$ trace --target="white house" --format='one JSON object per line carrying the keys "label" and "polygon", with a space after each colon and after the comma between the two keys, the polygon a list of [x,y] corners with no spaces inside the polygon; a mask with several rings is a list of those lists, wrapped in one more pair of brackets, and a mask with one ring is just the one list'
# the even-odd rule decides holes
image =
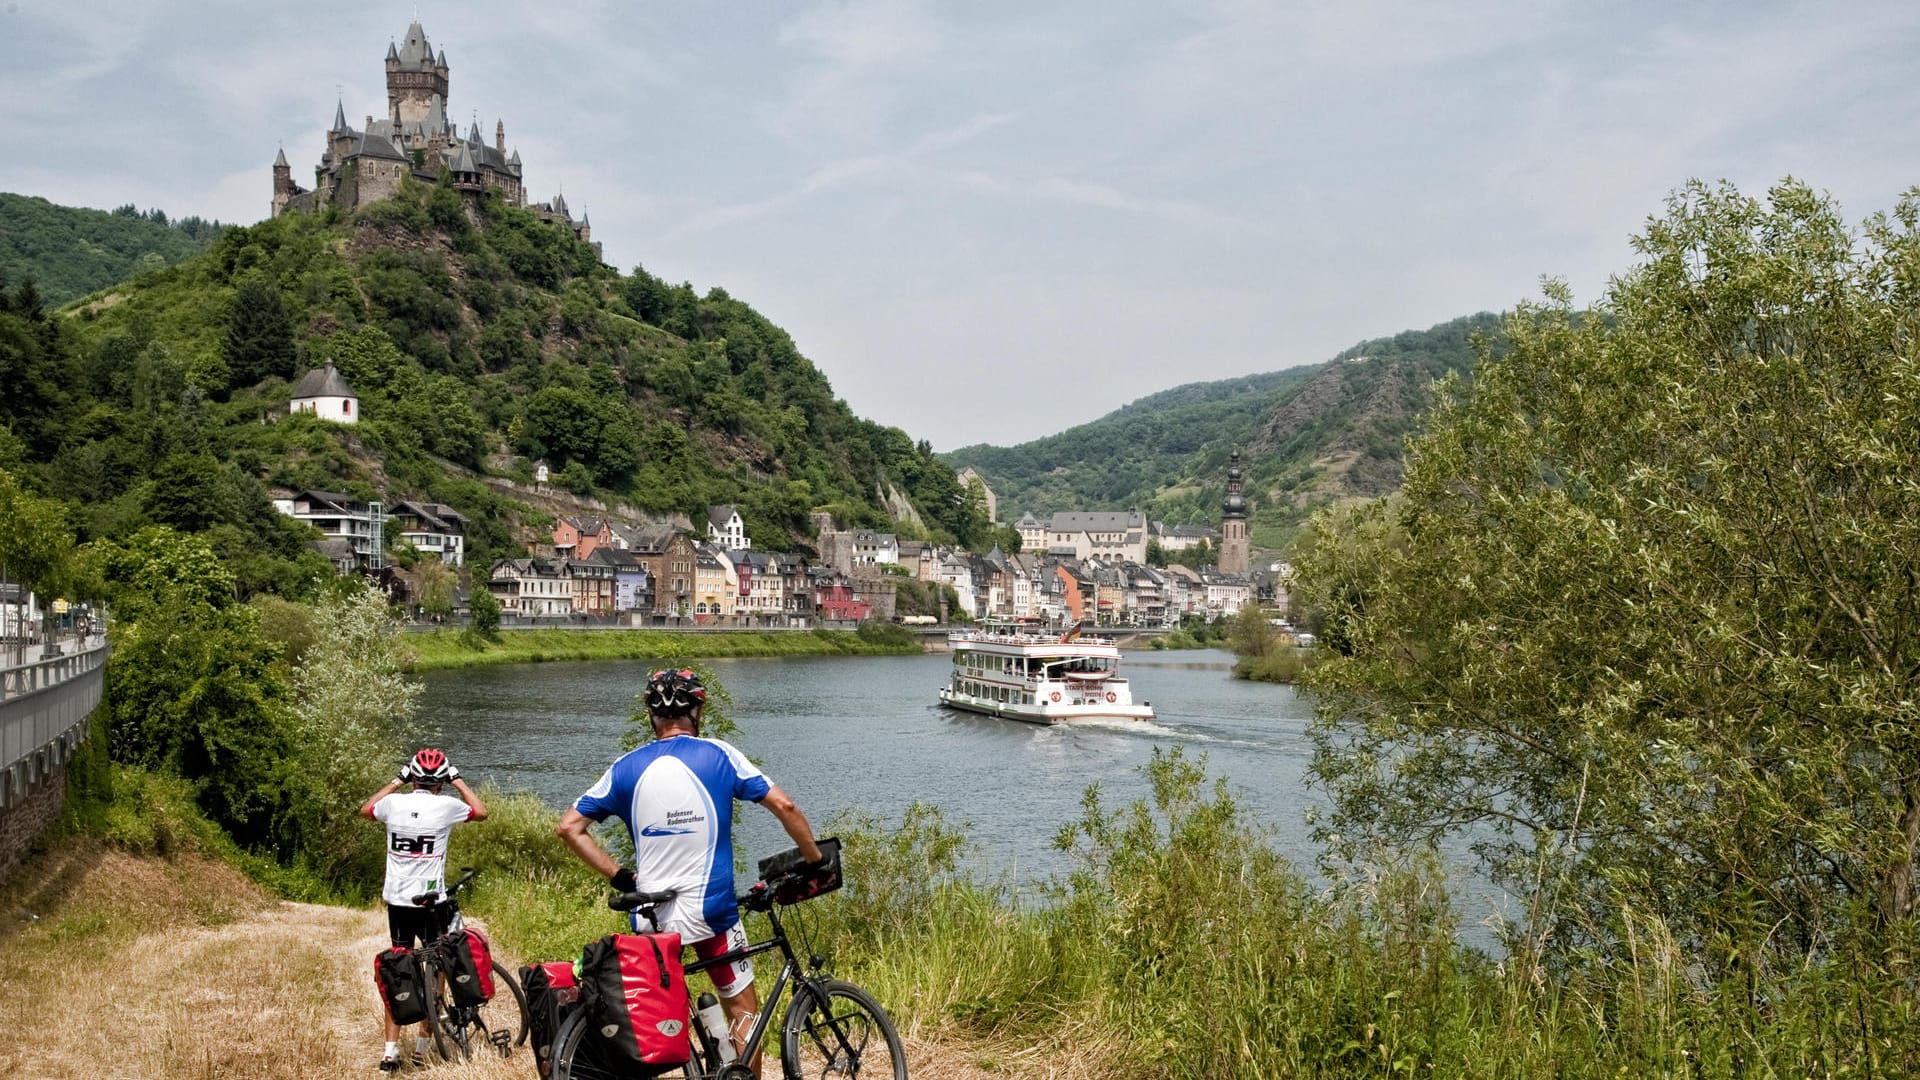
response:
{"label": "white house", "polygon": [[852,564],[899,564],[899,554],[897,534],[875,532],[867,530],[855,530],[852,535]]}
{"label": "white house", "polygon": [[708,511],[709,523],[709,538],[717,548],[729,551],[745,551],[751,548],[750,539],[745,532],[743,520],[735,507],[730,505],[711,506]]}
{"label": "white house", "polygon": [[290,402],[290,411],[310,413],[322,419],[344,424],[357,424],[359,404],[356,396],[330,358],[322,368],[311,370],[304,375],[293,391]]}

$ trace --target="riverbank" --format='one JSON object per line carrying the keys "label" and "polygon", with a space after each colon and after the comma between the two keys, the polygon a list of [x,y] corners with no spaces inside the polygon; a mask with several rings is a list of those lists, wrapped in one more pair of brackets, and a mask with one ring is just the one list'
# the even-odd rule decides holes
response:
{"label": "riverbank", "polygon": [[[368,974],[371,958],[388,944],[385,914],[372,905],[347,907],[280,901],[223,860],[185,851],[169,856],[135,855],[92,839],[70,837],[20,870],[0,893],[0,961],[9,976],[0,982],[0,1075],[79,1080],[107,1075],[173,1080],[239,1076],[267,1080],[371,1076],[382,1047],[377,993]],[[903,1031],[913,1075],[928,1080],[986,1080],[990,1075],[971,1064],[972,1052],[931,1042],[911,1029]],[[434,1073],[479,1080],[521,1080],[534,1074],[531,1052],[519,1046],[509,1058],[434,1067]],[[503,962],[519,962],[510,942],[501,951]]]}
{"label": "riverbank", "polygon": [[404,644],[411,657],[409,670],[416,672],[486,665],[558,661],[805,656],[882,656],[918,654],[922,644],[912,634],[890,626],[850,631],[823,630],[739,631],[700,633],[647,630],[533,629],[500,631],[494,640],[484,641],[464,632],[449,630],[406,635]]}

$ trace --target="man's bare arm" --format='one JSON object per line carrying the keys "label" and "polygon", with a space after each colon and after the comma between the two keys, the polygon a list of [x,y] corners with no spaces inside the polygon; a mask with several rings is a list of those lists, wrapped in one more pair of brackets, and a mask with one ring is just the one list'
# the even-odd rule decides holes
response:
{"label": "man's bare arm", "polygon": [[555,832],[581,860],[604,877],[612,879],[619,869],[617,864],[588,833],[593,822],[571,806],[563,815]]}
{"label": "man's bare arm", "polygon": [[452,780],[452,784],[456,792],[469,809],[469,820],[476,822],[485,820],[488,816],[488,812],[484,804],[463,778],[457,777]]}
{"label": "man's bare arm", "polygon": [[808,821],[792,799],[778,785],[773,785],[760,801],[777,819],[808,862],[819,862],[823,857]]}
{"label": "man's bare arm", "polygon": [[402,781],[397,777],[372,795],[363,805],[359,813],[370,819],[375,819],[375,807],[382,799],[391,794],[401,786]]}

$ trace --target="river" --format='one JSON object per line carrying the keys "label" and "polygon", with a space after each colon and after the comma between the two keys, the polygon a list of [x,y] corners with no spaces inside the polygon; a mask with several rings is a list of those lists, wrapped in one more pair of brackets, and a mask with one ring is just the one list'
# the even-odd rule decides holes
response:
{"label": "river", "polygon": [[[1319,796],[1302,782],[1311,751],[1305,735],[1311,707],[1289,687],[1232,680],[1230,653],[1208,651],[1130,652],[1123,665],[1138,699],[1154,702],[1158,720],[1043,727],[956,712],[932,704],[950,669],[950,656],[753,658],[712,661],[712,668],[732,695],[738,745],[801,804],[818,827],[846,808],[866,810],[893,822],[916,799],[941,807],[953,822],[969,824],[979,868],[1023,882],[1046,880],[1069,866],[1051,842],[1061,825],[1078,817],[1083,790],[1096,782],[1110,807],[1146,794],[1142,768],[1157,745],[1205,756],[1210,773],[1224,776],[1256,819],[1272,827],[1277,848],[1308,872],[1317,854],[1306,832],[1305,813]],[[652,665],[638,660],[482,667],[426,673],[421,713],[467,776],[509,789],[529,789],[558,808],[589,787],[614,757],[634,698]],[[769,814],[747,813],[743,839],[753,857],[787,845]]]}

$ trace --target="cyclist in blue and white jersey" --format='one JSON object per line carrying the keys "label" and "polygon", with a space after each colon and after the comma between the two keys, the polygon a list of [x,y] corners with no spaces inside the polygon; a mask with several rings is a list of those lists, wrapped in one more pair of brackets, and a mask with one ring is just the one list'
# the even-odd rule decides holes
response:
{"label": "cyclist in blue and white jersey", "polygon": [[[563,816],[556,830],[569,847],[620,891],[675,891],[676,899],[659,907],[659,930],[676,932],[705,961],[748,944],[735,901],[731,831],[734,800],[757,802],[774,814],[806,860],[815,864],[823,858],[808,821],[790,797],[766,778],[739,750],[723,740],[699,737],[699,723],[707,692],[691,669],[654,671],[643,696],[656,739],[618,759]],[[738,1050],[752,1026],[758,1006],[751,963],[745,960],[710,971]],[[635,867],[620,867],[588,833],[590,826],[611,816],[617,816],[626,824],[635,849]]]}

